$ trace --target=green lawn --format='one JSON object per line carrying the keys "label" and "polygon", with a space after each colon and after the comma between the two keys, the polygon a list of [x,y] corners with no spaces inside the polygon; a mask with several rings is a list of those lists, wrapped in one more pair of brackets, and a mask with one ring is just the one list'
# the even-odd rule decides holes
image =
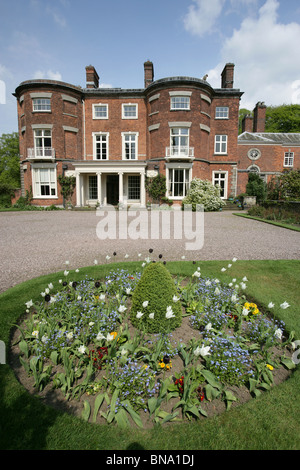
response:
{"label": "green lawn", "polygon": [[[198,422],[169,424],[165,428],[159,425],[150,430],[131,429],[126,431],[113,426],[88,424],[70,415],[45,406],[40,398],[29,395],[16,379],[9,364],[0,365],[1,390],[0,425],[0,448],[14,450],[22,449],[49,450],[59,449],[72,450],[124,450],[129,449],[164,450],[219,450],[242,449],[295,450],[300,448],[300,403],[299,399],[300,379],[299,367],[293,372],[292,377],[285,382],[244,405],[234,408],[220,416]],[[300,297],[299,283],[300,279],[300,261],[237,261],[226,273],[221,273],[221,268],[228,265],[228,261],[204,261],[200,263],[202,275],[213,276],[225,281],[246,276],[248,280],[247,295],[265,309],[271,300],[277,306],[285,300],[291,305],[287,310],[275,309],[275,316],[285,322],[288,331],[295,331],[296,339],[300,338],[300,317],[299,313]],[[40,301],[40,292],[51,282],[57,287],[61,272],[38,278],[19,285],[0,295],[0,338],[8,345],[11,329],[25,310],[25,302],[31,299]],[[72,274],[72,279],[78,280],[87,275],[93,277],[101,277],[116,266],[137,269],[141,263],[121,263],[89,267]],[[171,262],[167,264],[172,274],[191,275],[196,267],[190,262]]]}

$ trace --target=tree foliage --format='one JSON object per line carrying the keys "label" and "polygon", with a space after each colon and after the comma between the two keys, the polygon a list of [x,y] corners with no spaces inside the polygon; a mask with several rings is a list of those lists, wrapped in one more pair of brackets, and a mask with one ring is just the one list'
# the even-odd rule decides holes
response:
{"label": "tree foliage", "polygon": [[146,178],[146,182],[145,183],[146,189],[149,195],[152,199],[154,201],[160,202],[163,197],[165,196],[166,192],[166,177],[163,175],[159,174],[153,178]]}
{"label": "tree foliage", "polygon": [[293,171],[288,171],[278,176],[272,178],[272,179],[268,184],[268,198],[272,200],[284,199],[293,200],[300,200],[300,170],[291,170]]}
{"label": "tree foliage", "polygon": [[290,104],[292,105],[271,106],[266,108],[266,123],[265,132],[272,132],[293,133],[300,132],[300,105],[296,104]]}
{"label": "tree foliage", "polygon": [[6,185],[12,189],[16,189],[20,187],[20,167],[19,144],[19,140],[18,133],[15,132],[10,134],[3,134],[0,138],[0,183]]}

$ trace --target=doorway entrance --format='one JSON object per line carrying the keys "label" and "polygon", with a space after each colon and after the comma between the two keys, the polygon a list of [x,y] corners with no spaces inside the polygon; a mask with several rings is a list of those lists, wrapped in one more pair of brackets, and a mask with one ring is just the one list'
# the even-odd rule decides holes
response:
{"label": "doorway entrance", "polygon": [[107,204],[112,205],[118,205],[119,199],[119,175],[107,175],[106,189],[107,199]]}

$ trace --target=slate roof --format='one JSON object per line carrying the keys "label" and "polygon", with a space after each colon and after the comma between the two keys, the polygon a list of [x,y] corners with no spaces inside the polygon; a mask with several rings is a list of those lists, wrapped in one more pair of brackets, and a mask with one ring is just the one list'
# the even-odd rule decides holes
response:
{"label": "slate roof", "polygon": [[293,145],[292,146],[300,145],[300,133],[258,133],[244,132],[238,136],[238,143],[261,144]]}

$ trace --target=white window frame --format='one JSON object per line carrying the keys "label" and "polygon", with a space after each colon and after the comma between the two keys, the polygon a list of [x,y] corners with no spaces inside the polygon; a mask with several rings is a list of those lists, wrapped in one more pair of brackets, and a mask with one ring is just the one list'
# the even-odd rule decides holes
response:
{"label": "white window frame", "polygon": [[37,98],[32,98],[33,112],[51,112],[51,99],[47,97],[43,98],[44,97],[41,97]]}
{"label": "white window frame", "polygon": [[[171,166],[167,168],[167,197],[174,200],[182,200],[187,194],[190,186],[191,180],[191,168],[189,167],[181,167]],[[177,196],[174,195],[175,191],[174,192],[175,184],[183,184],[183,195]],[[174,179],[176,170],[177,171],[183,171],[183,181],[178,183]]]}
{"label": "white window frame", "polygon": [[[105,120],[108,119],[108,104],[102,103],[96,103],[98,104],[93,104],[93,119]],[[96,113],[97,113],[96,108],[99,107],[105,108],[105,115],[103,116],[97,116]]]}
{"label": "white window frame", "polygon": [[174,111],[181,110],[190,110],[190,96],[182,95],[178,94],[178,95],[171,96],[170,103],[170,110]]}
{"label": "white window frame", "polygon": [[[182,156],[182,155],[187,156],[189,155],[189,129],[190,128],[182,126],[184,127],[171,127],[170,130],[170,154],[173,156],[177,155]],[[178,137],[178,145],[173,145],[173,140]],[[186,145],[182,145],[182,140],[186,140]],[[174,133],[175,130],[178,131],[178,135]],[[182,133],[182,130],[187,131],[187,133]]]}
{"label": "white window frame", "polygon": [[[36,157],[51,157],[52,155],[52,130],[47,128],[42,128],[38,129],[34,129],[34,153]],[[49,146],[45,146],[45,141],[46,139],[50,139],[51,143],[51,145]],[[41,145],[37,145],[37,140],[41,138]],[[38,132],[41,132],[41,135],[37,135]],[[45,135],[46,132],[51,134],[49,135]]]}
{"label": "white window frame", "polygon": [[[220,135],[215,135],[215,144],[214,153],[217,154],[227,154],[228,138],[228,136],[224,134]],[[221,148],[224,147],[223,149]]]}
{"label": "white window frame", "polygon": [[[57,182],[56,165],[50,166],[43,165],[37,167],[33,166],[32,171],[32,178],[33,198],[38,199],[57,199]],[[41,169],[43,172],[48,171],[48,180],[43,183],[48,183],[49,189],[49,195],[42,195],[41,187],[43,182],[41,179]],[[51,179],[51,173],[52,172],[53,176]],[[51,194],[52,191],[55,194]],[[43,185],[46,186],[46,184]]]}
{"label": "white window frame", "polygon": [[[124,132],[120,135],[122,135],[122,159],[130,161],[131,160],[138,160],[138,141],[139,133],[137,132]],[[129,152],[129,158],[126,158],[126,151],[127,137],[131,138],[130,139],[129,142],[130,144],[134,143],[135,146],[134,151],[135,158],[131,158],[132,153],[132,149],[130,145]]]}
{"label": "white window frame", "polygon": [[[212,184],[215,186],[217,184],[221,187],[221,185],[217,183],[222,180],[225,182],[224,187],[224,195],[219,197],[221,197],[221,199],[227,199],[228,191],[228,171],[220,170],[214,170],[212,173]],[[225,175],[224,178],[216,177],[217,173],[219,176],[220,174]]]}
{"label": "white window frame", "polygon": [[284,153],[284,162],[283,166],[286,167],[293,167],[294,165],[294,152],[291,152],[289,151]]}
{"label": "white window frame", "polygon": [[[122,103],[122,119],[138,119],[138,103]],[[134,115],[130,114],[131,115],[126,115],[126,108],[130,108],[135,109],[135,111]]]}
{"label": "white window frame", "polygon": [[[109,160],[109,133],[107,132],[97,132],[93,133],[93,159],[99,161],[104,161]],[[105,137],[106,137],[106,158],[102,158],[103,151],[102,146],[102,138]],[[100,143],[101,148],[100,153],[101,158],[97,158],[97,146],[98,140],[97,142],[97,137],[99,137],[101,138]]]}
{"label": "white window frame", "polygon": [[229,119],[229,107],[227,106],[217,106],[216,109],[215,115],[215,119]]}
{"label": "white window frame", "polygon": [[[127,179],[127,188],[128,200],[133,201],[137,201],[141,199],[141,177],[139,173],[137,174],[128,174]],[[133,190],[133,192],[138,190],[139,197],[134,198],[130,198],[130,193],[129,195],[130,190]],[[131,183],[129,182],[132,181],[133,176],[134,177],[138,183],[130,188]]]}

